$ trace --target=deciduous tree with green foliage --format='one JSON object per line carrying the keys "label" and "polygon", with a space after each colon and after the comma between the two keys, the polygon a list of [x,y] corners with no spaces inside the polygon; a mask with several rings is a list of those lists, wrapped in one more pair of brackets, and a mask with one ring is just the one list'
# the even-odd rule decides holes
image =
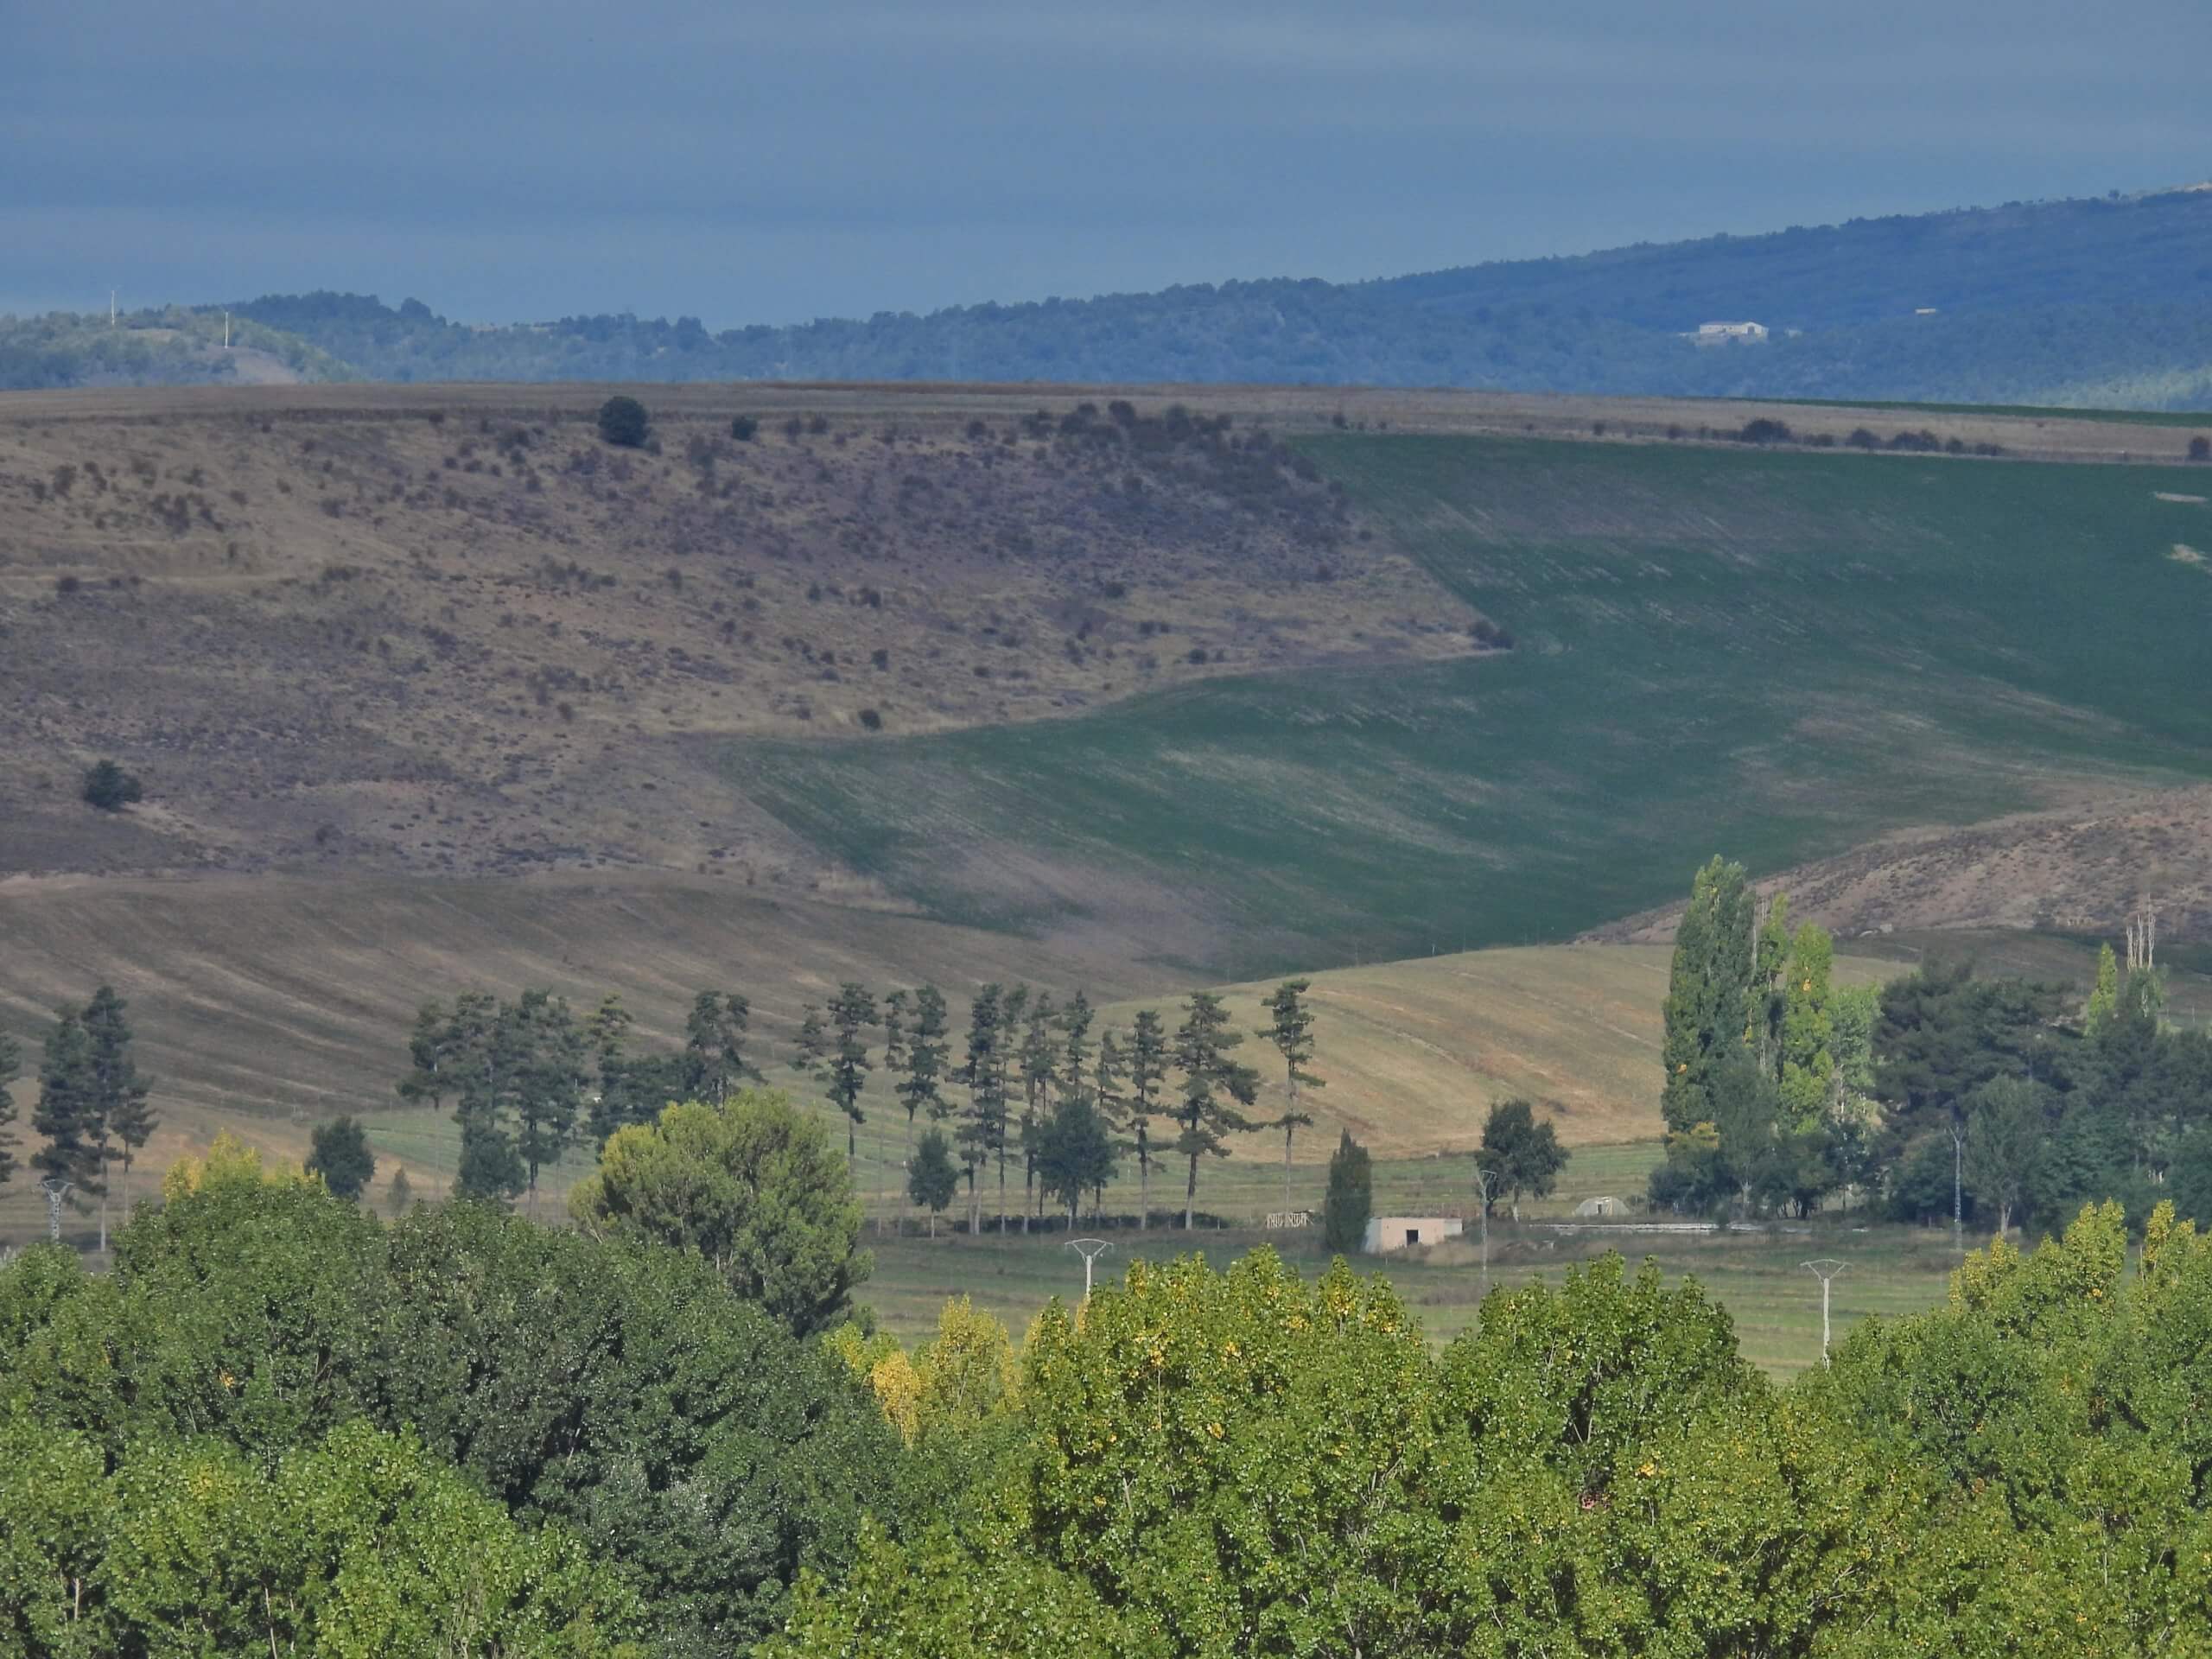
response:
{"label": "deciduous tree with green foliage", "polygon": [[1107,1123],[1085,1092],[1064,1095],[1041,1125],[1038,1137],[1036,1164],[1042,1190],[1057,1198],[1066,1208],[1071,1229],[1077,1221],[1080,1198],[1084,1191],[1102,1188],[1112,1177],[1116,1160]]}
{"label": "deciduous tree with green foliage", "polygon": [[1518,1200],[1524,1192],[1533,1198],[1548,1196],[1570,1156],[1559,1142],[1555,1127],[1548,1121],[1537,1122],[1530,1102],[1516,1097],[1496,1103],[1487,1115],[1476,1158],[1478,1166],[1491,1176],[1485,1201],[1492,1209],[1500,1197],[1505,1198],[1518,1221]]}
{"label": "deciduous tree with green foliage", "polygon": [[1751,1012],[1749,1002],[1755,962],[1755,898],[1743,867],[1716,856],[1697,872],[1688,906],[1678,926],[1664,1010],[1662,1115],[1668,1129],[1679,1132],[1711,1118],[1710,1094],[1713,1078],[1721,1065],[1745,1057]]}
{"label": "deciduous tree with green foliage", "polygon": [[689,1102],[667,1108],[654,1125],[625,1128],[608,1142],[596,1172],[571,1190],[569,1210],[579,1224],[599,1233],[643,1237],[701,1255],[741,1297],[758,1302],[799,1335],[826,1330],[842,1318],[853,1287],[868,1276],[873,1259],[857,1247],[862,1219],[848,1163],[838,1160],[819,1125],[779,1094],[741,1090],[718,1106]]}
{"label": "deciduous tree with green foliage", "polygon": [[925,1130],[909,1160],[906,1191],[912,1202],[929,1212],[930,1236],[934,1237],[938,1217],[950,1205],[957,1192],[958,1171],[953,1161],[950,1143],[941,1129],[933,1126]]}
{"label": "deciduous tree with green foliage", "polygon": [[376,1160],[363,1126],[352,1116],[345,1115],[317,1127],[311,1136],[311,1148],[305,1165],[308,1173],[319,1175],[334,1197],[357,1202],[375,1176]]}

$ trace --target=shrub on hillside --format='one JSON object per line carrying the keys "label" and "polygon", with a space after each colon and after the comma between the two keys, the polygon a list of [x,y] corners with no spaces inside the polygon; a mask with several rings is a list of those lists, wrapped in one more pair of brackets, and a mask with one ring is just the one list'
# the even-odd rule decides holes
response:
{"label": "shrub on hillside", "polygon": [[752,442],[759,431],[759,423],[757,418],[744,414],[733,417],[730,427],[730,436],[737,442]]}
{"label": "shrub on hillside", "polygon": [[2212,461],[2212,438],[2201,435],[2191,437],[2187,452],[2189,460],[2194,462],[2204,462]]}
{"label": "shrub on hillside", "polygon": [[608,444],[624,448],[640,448],[645,444],[649,432],[650,418],[645,408],[637,399],[620,394],[607,398],[597,411],[596,423],[600,437]]}
{"label": "shrub on hillside", "polygon": [[84,773],[80,794],[86,803],[103,811],[116,812],[143,799],[143,788],[140,780],[120,767],[113,760],[103,759]]}

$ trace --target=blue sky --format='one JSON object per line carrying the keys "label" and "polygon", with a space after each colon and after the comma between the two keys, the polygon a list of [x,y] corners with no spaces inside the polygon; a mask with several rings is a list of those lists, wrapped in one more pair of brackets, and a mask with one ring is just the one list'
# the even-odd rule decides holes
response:
{"label": "blue sky", "polygon": [[448,315],[497,321],[606,310],[700,316],[714,327],[1282,274],[1343,279],[1866,214],[2165,186],[2212,175],[2212,8],[2201,0],[1913,0],[1794,5],[1788,0],[1503,0],[1502,3],[989,0],[632,1],[391,0],[343,10],[309,0],[79,0],[67,6],[22,3],[0,20],[0,309],[95,308],[115,285],[132,304],[332,287],[423,299]]}

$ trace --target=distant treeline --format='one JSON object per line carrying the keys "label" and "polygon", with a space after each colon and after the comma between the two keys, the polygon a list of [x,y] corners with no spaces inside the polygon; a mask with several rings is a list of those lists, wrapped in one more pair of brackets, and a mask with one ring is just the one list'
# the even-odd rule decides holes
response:
{"label": "distant treeline", "polygon": [[[1184,285],[1161,291],[710,331],[697,320],[601,315],[488,328],[448,321],[413,298],[393,308],[370,296],[335,293],[266,296],[231,308],[374,379],[393,381],[873,379],[1313,383],[1677,395],[2082,404],[2160,409],[2212,407],[2212,193],[2180,192],[2138,198],[2028,204],[1620,249],[1575,257],[1491,264],[1355,284],[1283,279]],[[1701,347],[1687,335],[1713,321],[1758,321],[1771,332],[1766,340]],[[66,384],[35,378],[0,346],[0,385]]]}

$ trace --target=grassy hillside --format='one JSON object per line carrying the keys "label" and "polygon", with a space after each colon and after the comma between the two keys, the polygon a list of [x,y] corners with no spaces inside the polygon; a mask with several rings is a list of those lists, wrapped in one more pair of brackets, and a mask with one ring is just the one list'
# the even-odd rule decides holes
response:
{"label": "grassy hillside", "polygon": [[2183,693],[2212,619],[2212,580],[2175,550],[2212,544],[2212,512],[2168,470],[1343,433],[1304,440],[1304,449],[1446,588],[1514,630],[1521,648],[1495,660],[1217,683],[1139,700],[1052,728],[985,729],[880,747],[866,758],[777,742],[733,748],[732,783],[804,837],[942,917],[1046,930],[1107,915],[1156,918],[1164,955],[1231,971],[1557,938],[1675,896],[1697,861],[1720,846],[1767,871],[1844,849],[1902,825],[1982,820],[2126,779],[2175,782],[2212,777],[2212,703]]}

